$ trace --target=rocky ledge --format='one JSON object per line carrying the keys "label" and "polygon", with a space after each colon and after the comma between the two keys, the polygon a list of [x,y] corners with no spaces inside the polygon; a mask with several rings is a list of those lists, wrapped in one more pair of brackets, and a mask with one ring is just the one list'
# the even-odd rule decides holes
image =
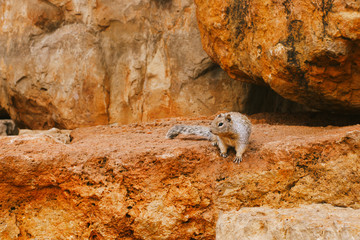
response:
{"label": "rocky ledge", "polygon": [[[294,122],[287,125],[279,124],[279,119],[284,119],[285,115],[280,118],[264,115],[251,116],[254,128],[250,144],[241,164],[233,164],[234,151],[225,159],[220,157],[217,148],[202,138],[185,136],[170,140],[163,138],[169,127],[176,123],[207,125],[211,121],[207,118],[189,119],[170,119],[141,124],[118,126],[101,126],[76,129],[71,132],[71,143],[65,144],[45,134],[0,137],[0,239],[102,239],[214,239],[216,234],[216,222],[232,211],[244,210],[248,207],[266,211],[262,207],[281,210],[263,214],[265,217],[274,214],[280,218],[288,213],[281,212],[282,207],[296,209],[290,215],[297,216],[296,208],[303,204],[320,204],[322,214],[332,210],[330,206],[341,207],[353,213],[359,209],[360,187],[360,125],[338,126],[327,125],[320,126],[310,117],[300,125]],[[253,229],[260,228],[258,224],[248,224]],[[223,224],[218,226],[218,236],[221,236],[220,228]]]}

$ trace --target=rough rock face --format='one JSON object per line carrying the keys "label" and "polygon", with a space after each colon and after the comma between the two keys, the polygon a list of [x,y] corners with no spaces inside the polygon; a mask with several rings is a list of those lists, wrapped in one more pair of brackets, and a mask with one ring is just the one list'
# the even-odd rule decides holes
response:
{"label": "rough rock face", "polygon": [[19,130],[15,123],[11,120],[7,119],[8,120],[1,120],[0,118],[0,136],[14,135],[18,135],[19,134]]}
{"label": "rough rock face", "polygon": [[171,1],[137,0],[127,1],[117,0],[113,1],[37,0],[5,0],[0,2],[0,106],[6,109],[10,116],[24,127],[38,129],[55,127],[62,128],[71,128],[117,122],[126,123],[164,117],[188,115],[213,114],[219,110],[242,110],[247,94],[248,86],[230,79],[224,71],[211,61],[202,48],[195,15],[195,5],[191,0]]}
{"label": "rough rock face", "polygon": [[21,129],[21,132],[20,130],[19,135],[22,135],[30,137],[30,138],[35,136],[38,137],[45,136],[51,138],[57,142],[67,144],[71,142],[71,139],[70,134],[71,130],[62,130],[55,128],[51,128],[53,129],[45,130],[35,130]]}
{"label": "rough rock face", "polygon": [[197,16],[204,49],[214,61],[218,63],[234,78],[249,82],[268,85],[275,91],[284,97],[311,107],[329,111],[350,112],[359,112],[360,106],[360,2],[355,0],[337,0],[317,1],[299,0],[291,1],[285,0],[265,1],[261,0],[249,1],[232,0],[228,1],[216,0],[195,0],[197,7]]}
{"label": "rough rock face", "polygon": [[217,224],[216,231],[216,239],[220,240],[237,239],[255,239],[259,240],[280,239],[292,240],[315,239],[331,239],[335,240],[356,239],[360,239],[360,210],[340,208],[325,204],[312,204],[302,206],[298,208],[284,209],[272,209],[264,207],[256,208],[244,208],[238,211],[227,212],[220,214]]}
{"label": "rough rock face", "polygon": [[217,219],[220,212],[236,211],[244,207],[268,206],[273,208],[296,207],[300,204],[327,203],[337,207],[359,209],[360,187],[359,180],[360,126],[328,127],[292,126],[273,125],[265,118],[252,118],[254,125],[249,147],[241,164],[233,164],[234,152],[229,152],[228,159],[220,158],[218,149],[200,138],[184,136],[169,141],[164,137],[169,127],[176,123],[209,125],[210,120],[204,118],[196,120],[173,120],[121,126],[102,126],[77,129],[71,132],[72,140],[70,144],[63,144],[48,135],[29,135],[0,137],[0,239],[180,239],[214,239]]}

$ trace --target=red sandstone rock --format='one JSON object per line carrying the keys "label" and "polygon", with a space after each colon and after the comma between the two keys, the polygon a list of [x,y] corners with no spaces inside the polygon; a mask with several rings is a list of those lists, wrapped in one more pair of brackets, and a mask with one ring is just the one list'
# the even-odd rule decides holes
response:
{"label": "red sandstone rock", "polygon": [[359,44],[360,36],[360,3],[354,0],[316,1],[299,0],[293,1],[284,0],[278,1],[249,1],[195,0],[197,7],[197,16],[204,49],[215,62],[219,63],[224,70],[231,76],[239,80],[260,84],[265,84],[284,97],[311,107],[328,111],[351,112],[359,113],[360,107],[360,48]]}
{"label": "red sandstone rock", "polygon": [[122,126],[101,126],[74,130],[71,134],[73,139],[70,144],[63,144],[48,135],[29,135],[0,137],[0,224],[0,239],[95,239],[214,239],[216,222],[220,211],[238,210],[243,207],[267,206],[272,208],[295,207],[300,204],[325,203],[337,206],[359,209],[360,187],[359,183],[360,125],[337,127],[332,126],[322,127],[270,125],[269,118],[258,117],[252,119],[254,126],[250,144],[241,164],[234,164],[231,160],[235,152],[230,152],[229,159],[220,158],[218,149],[200,138],[184,136],[171,140],[165,139],[166,130],[175,123],[208,125],[210,121],[204,118],[199,120],[180,119]]}

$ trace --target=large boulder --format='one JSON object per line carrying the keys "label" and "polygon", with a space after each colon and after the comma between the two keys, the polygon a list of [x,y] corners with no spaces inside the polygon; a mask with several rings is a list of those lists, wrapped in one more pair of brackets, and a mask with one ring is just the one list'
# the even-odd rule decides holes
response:
{"label": "large boulder", "polygon": [[232,0],[228,1],[216,0],[195,0],[197,7],[197,16],[204,49],[214,61],[220,64],[233,78],[258,84],[265,84],[284,97],[311,107],[328,111],[349,112],[360,112],[360,2],[352,0],[310,1],[306,0],[284,1],[266,1],[260,0],[248,1]]}
{"label": "large boulder", "polygon": [[52,127],[72,129],[78,127],[112,123],[130,123],[164,117],[206,115],[213,114],[218,110],[239,111],[244,109],[249,86],[231,79],[219,66],[212,62],[203,50],[195,16],[195,5],[191,0],[173,1],[136,0],[128,1],[117,0],[111,1],[102,0],[85,2],[62,0],[22,0],[18,1],[7,0],[0,2],[0,104],[20,126],[35,129],[48,129]]}

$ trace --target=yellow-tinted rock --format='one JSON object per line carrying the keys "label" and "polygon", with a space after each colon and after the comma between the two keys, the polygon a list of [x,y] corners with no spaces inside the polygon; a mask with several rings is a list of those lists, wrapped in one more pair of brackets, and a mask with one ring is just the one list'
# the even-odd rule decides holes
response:
{"label": "yellow-tinted rock", "polygon": [[184,116],[211,115],[220,110],[231,111],[243,111],[249,87],[241,82],[233,81],[221,68],[211,61],[203,50],[195,15],[195,4],[190,0],[174,1],[125,1],[121,0],[104,1],[26,0],[16,1],[4,0],[0,6],[0,104],[20,126],[35,129],[48,129],[53,127],[72,129],[78,127],[115,123],[129,123],[167,117]]}

